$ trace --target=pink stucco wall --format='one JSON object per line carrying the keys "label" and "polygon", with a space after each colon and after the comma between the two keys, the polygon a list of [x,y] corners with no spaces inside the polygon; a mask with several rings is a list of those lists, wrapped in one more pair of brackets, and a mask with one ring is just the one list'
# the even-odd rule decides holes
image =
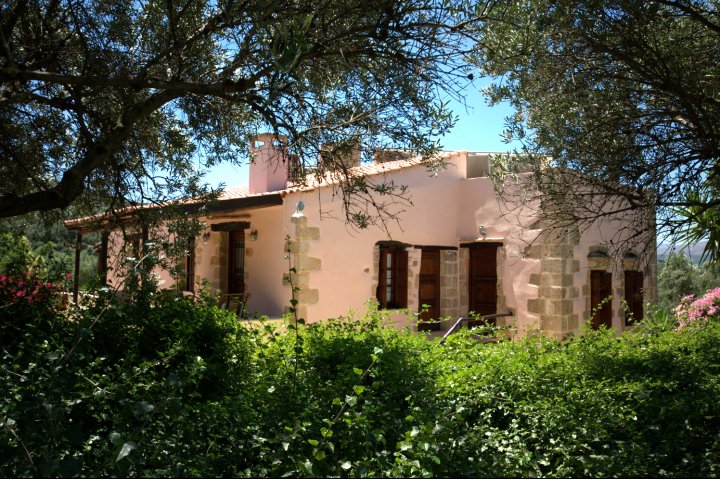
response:
{"label": "pink stucco wall", "polygon": [[[308,305],[308,316],[312,320],[343,315],[350,309],[362,311],[367,300],[374,298],[373,263],[373,246],[379,241],[392,239],[413,245],[458,247],[461,243],[479,241],[502,242],[505,253],[504,269],[501,273],[506,305],[522,322],[534,322],[537,318],[527,312],[527,298],[537,297],[537,286],[528,285],[530,273],[539,272],[539,260],[523,259],[523,250],[537,235],[536,231],[519,229],[516,222],[519,218],[526,226],[532,224],[538,217],[530,211],[509,214],[495,195],[491,181],[487,178],[465,179],[465,153],[459,152],[447,157],[448,168],[432,176],[422,165],[388,173],[382,178],[396,183],[410,185],[411,207],[398,207],[400,223],[389,223],[387,233],[377,228],[355,230],[345,225],[340,203],[329,186],[318,191],[289,194],[285,201],[293,206],[301,199],[306,205],[304,212],[308,219],[308,225],[318,226],[321,232],[319,240],[310,242],[309,255],[322,259],[322,270],[309,273],[311,287],[320,290],[320,299],[317,303]],[[487,235],[483,238],[478,232],[480,225],[486,226]],[[414,301],[409,301],[408,308],[418,309],[417,296]],[[419,255],[414,261],[411,255],[410,268],[418,267]],[[289,214],[285,214],[285,229],[291,229]]]}

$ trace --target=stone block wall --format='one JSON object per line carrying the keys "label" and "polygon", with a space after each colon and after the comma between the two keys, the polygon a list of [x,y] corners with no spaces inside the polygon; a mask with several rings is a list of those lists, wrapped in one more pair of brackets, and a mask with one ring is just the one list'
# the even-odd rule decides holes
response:
{"label": "stone block wall", "polygon": [[574,247],[579,242],[579,231],[575,228],[567,228],[561,230],[555,229],[543,233],[539,239],[540,243],[529,249],[528,254],[540,259],[540,274],[531,276],[531,282],[535,281],[538,286],[538,299],[528,299],[528,312],[540,315],[540,328],[548,335],[559,338],[577,330],[579,323],[579,318],[573,311],[574,299],[578,297],[579,293],[578,289],[573,286],[574,274],[579,271],[580,264],[573,256]]}
{"label": "stone block wall", "polygon": [[[441,317],[451,317],[451,319],[457,319],[460,314],[459,266],[459,255],[458,250],[449,249],[440,251],[440,313]],[[446,330],[452,325],[453,321],[442,323],[443,330]]]}
{"label": "stone block wall", "polygon": [[[297,313],[299,318],[307,319],[307,306],[318,302],[320,297],[318,289],[313,289],[310,285],[310,272],[321,270],[321,259],[309,256],[310,245],[310,241],[320,239],[320,231],[318,227],[312,227],[307,225],[307,217],[291,218],[291,220],[295,227],[295,238],[288,241],[287,246],[287,253],[291,255],[292,259],[292,264],[296,271],[291,276],[292,284],[300,290],[295,293],[295,298],[298,302],[296,306]],[[285,285],[290,286],[289,282],[283,280]]]}

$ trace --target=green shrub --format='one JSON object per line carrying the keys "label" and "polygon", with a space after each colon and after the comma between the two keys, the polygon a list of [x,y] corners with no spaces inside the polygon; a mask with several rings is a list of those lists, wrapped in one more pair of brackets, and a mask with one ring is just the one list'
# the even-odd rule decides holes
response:
{"label": "green shrub", "polygon": [[101,292],[95,304],[66,316],[48,307],[40,315],[64,326],[51,329],[22,325],[12,344],[2,340],[0,374],[0,476],[381,476],[385,477],[454,476],[717,476],[720,457],[720,324],[714,322],[677,332],[652,313],[636,332],[618,336],[610,331],[586,331],[571,340],[557,341],[540,337],[494,344],[478,343],[467,331],[451,336],[445,345],[385,326],[386,316],[372,308],[363,318],[347,317],[295,328],[288,320],[281,329],[271,322],[249,325],[208,301],[192,302],[175,295],[152,292],[143,303]]}

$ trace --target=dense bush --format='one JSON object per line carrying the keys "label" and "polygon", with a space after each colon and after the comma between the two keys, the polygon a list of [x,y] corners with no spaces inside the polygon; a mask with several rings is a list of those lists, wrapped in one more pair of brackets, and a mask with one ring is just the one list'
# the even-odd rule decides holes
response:
{"label": "dense bush", "polygon": [[[445,345],[385,327],[385,316],[371,307],[364,318],[348,317],[305,326],[247,323],[216,307],[209,298],[195,303],[172,294],[149,294],[142,302],[101,292],[91,305],[63,312],[53,307],[28,310],[30,320],[17,327],[6,309],[0,309],[1,347],[0,364],[0,476],[565,476],[615,476],[622,475],[717,476],[720,457],[720,323],[709,321],[698,327],[676,330],[677,321],[651,314],[638,332],[619,336],[607,331],[587,331],[564,342],[535,337],[512,343],[481,344],[465,332],[452,336]],[[64,325],[53,328],[34,327],[42,322]],[[12,342],[5,334],[13,324]]]}

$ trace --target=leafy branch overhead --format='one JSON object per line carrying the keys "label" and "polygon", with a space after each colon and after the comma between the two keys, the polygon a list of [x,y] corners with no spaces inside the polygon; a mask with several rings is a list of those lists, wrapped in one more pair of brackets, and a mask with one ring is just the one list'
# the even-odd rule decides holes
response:
{"label": "leafy branch overhead", "polygon": [[[708,217],[719,215],[718,180],[720,152],[720,82],[720,14],[717,1],[662,0],[654,2],[612,1],[564,1],[526,0],[493,9],[482,30],[472,61],[496,81],[487,91],[491,102],[509,101],[516,111],[507,121],[507,136],[522,141],[529,156],[552,159],[553,168],[544,168],[548,161],[532,161],[545,206],[550,207],[558,224],[588,222],[621,214],[634,219],[634,235],[653,229],[657,220],[661,238],[688,229],[701,228],[688,238],[707,237]],[[720,243],[711,243],[718,257]]]}
{"label": "leafy branch overhead", "polygon": [[[435,146],[431,139],[451,127],[453,119],[441,100],[448,93],[457,95],[468,75],[461,57],[474,17],[445,2],[405,0],[271,2],[226,0],[218,2],[195,0],[90,2],[18,0],[0,5],[0,155],[0,218],[67,207],[73,203],[82,212],[197,194],[201,184],[197,167],[247,160],[250,137],[267,130],[290,137],[289,152],[300,156],[305,166],[315,162],[322,145],[361,141],[367,154],[379,147],[405,148],[429,155]],[[338,166],[332,161],[317,166],[331,170]]]}

